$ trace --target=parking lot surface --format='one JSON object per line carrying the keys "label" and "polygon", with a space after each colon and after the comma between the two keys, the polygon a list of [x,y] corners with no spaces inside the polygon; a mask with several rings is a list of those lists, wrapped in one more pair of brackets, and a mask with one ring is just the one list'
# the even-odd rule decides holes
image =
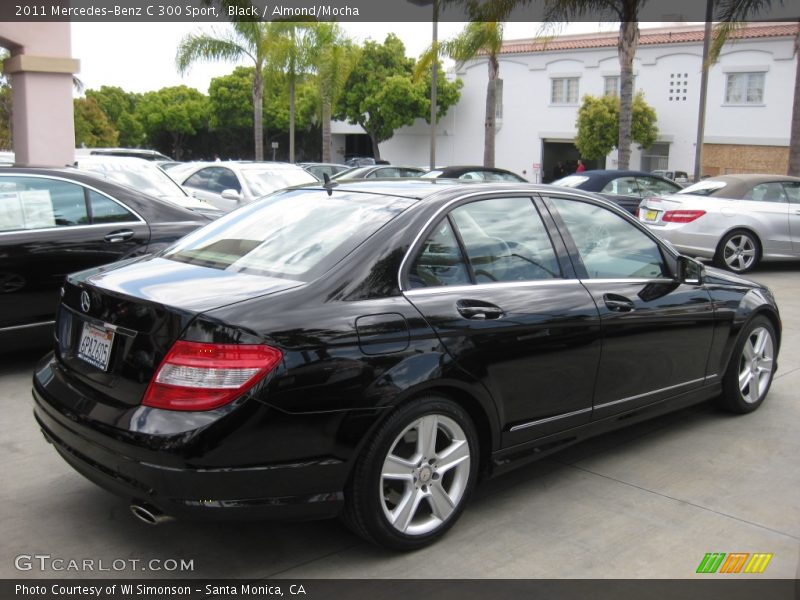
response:
{"label": "parking lot surface", "polygon": [[[762,575],[736,575],[740,577],[800,578],[800,267],[798,263],[764,265],[750,276],[770,286],[776,294],[784,325],[778,371],[765,404],[752,415],[732,416],[704,404],[587,441],[510,474],[481,484],[458,524],[438,544],[412,554],[393,554],[366,544],[337,521],[224,523],[177,521],[151,528],[130,516],[127,502],[98,488],[70,468],[44,440],[32,416],[30,386],[32,368],[41,353],[6,353],[0,362],[0,395],[4,428],[0,444],[4,455],[0,505],[3,544],[0,553],[1,578],[77,577],[332,578],[692,578],[706,552],[772,553],[773,557]],[[19,560],[20,555],[93,562],[93,569],[59,570],[50,562]],[[191,562],[192,571],[165,570],[182,560]]]}

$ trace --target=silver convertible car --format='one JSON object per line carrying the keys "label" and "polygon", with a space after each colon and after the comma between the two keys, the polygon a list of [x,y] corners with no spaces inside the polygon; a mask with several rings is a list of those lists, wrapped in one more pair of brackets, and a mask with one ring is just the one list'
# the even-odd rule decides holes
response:
{"label": "silver convertible car", "polygon": [[681,253],[702,258],[713,259],[718,266],[739,273],[750,271],[762,260],[787,260],[800,258],[800,178],[787,176],[746,174],[742,175],[724,175],[705,179],[672,195],[656,198],[647,198],[639,205],[638,218],[660,237],[670,243]]}

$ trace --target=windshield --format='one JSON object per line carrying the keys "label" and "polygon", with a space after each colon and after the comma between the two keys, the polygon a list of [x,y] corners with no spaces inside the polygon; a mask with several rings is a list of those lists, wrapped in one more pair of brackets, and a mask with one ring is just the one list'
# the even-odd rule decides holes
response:
{"label": "windshield", "polygon": [[585,176],[573,175],[568,176],[552,182],[552,185],[574,188],[589,180],[589,178]]}
{"label": "windshield", "polygon": [[241,170],[241,174],[251,192],[254,197],[259,197],[284,188],[309,183],[317,183],[318,181],[315,177],[303,169],[298,167],[296,168],[277,168],[273,169],[269,168],[247,168]]}
{"label": "windshield", "polygon": [[288,190],[279,192],[233,212],[182,239],[163,255],[167,259],[229,271],[309,281],[328,270],[386,223],[412,204],[412,199],[340,192],[330,196],[324,191]]}
{"label": "windshield", "polygon": [[161,198],[166,198],[180,196],[185,197],[189,196],[180,186],[158,167],[148,162],[129,160],[117,162],[101,162],[79,161],[79,168],[101,174],[119,183],[126,185],[149,195]]}
{"label": "windshield", "polygon": [[727,183],[719,180],[709,180],[711,179],[698,182],[677,192],[677,194],[689,194],[703,196],[709,196],[726,187]]}

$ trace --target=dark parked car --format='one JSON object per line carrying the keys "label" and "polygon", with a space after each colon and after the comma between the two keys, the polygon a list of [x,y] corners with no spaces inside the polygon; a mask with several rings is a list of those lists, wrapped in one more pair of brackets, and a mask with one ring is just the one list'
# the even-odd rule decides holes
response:
{"label": "dark parked car", "polygon": [[55,351],[37,366],[34,377],[35,415],[45,435],[67,462],[88,478],[127,499],[138,518],[155,524],[167,515],[317,517],[340,514],[364,538],[394,549],[420,548],[441,536],[456,521],[477,481],[590,436],[714,397],[731,412],[750,413],[763,402],[775,371],[781,329],[777,306],[769,289],[679,255],[619,208],[594,196],[561,188],[523,184],[472,184],[418,179],[392,182],[354,182],[281,191],[219,219],[156,256],[69,276],[59,313]]}
{"label": "dark parked car", "polygon": [[573,174],[553,182],[552,185],[561,186],[599,193],[605,198],[621,206],[634,216],[643,198],[662,196],[680,191],[682,186],[669,179],[648,173],[636,171],[604,170],[591,170]]}
{"label": "dark parked car", "polygon": [[341,171],[330,178],[339,181],[361,179],[394,178],[415,178],[419,177],[425,173],[425,169],[408,166],[382,165],[378,165],[364,166],[351,168],[345,171]]}
{"label": "dark parked car", "polygon": [[316,177],[320,181],[324,181],[324,175],[327,174],[330,178],[340,172],[351,169],[347,165],[332,163],[297,163],[305,170]]}
{"label": "dark parked car", "polygon": [[503,169],[470,165],[472,166],[458,166],[444,167],[432,170],[421,177],[426,178],[448,178],[472,181],[519,182],[528,182],[524,178],[512,172]]}
{"label": "dark parked car", "polygon": [[210,220],[206,217],[152,197],[94,174],[71,169],[38,169],[8,168],[0,170],[0,327],[0,338],[3,350],[46,343],[52,339],[52,328],[59,299],[58,291],[68,273],[161,249]]}

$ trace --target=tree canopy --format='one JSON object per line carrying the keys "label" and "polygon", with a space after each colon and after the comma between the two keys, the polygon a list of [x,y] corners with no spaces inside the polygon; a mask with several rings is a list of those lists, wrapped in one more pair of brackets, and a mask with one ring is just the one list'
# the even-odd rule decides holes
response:
{"label": "tree canopy", "polygon": [[[361,126],[371,139],[375,158],[380,158],[379,143],[390,139],[398,128],[412,125],[417,118],[430,119],[430,77],[414,80],[415,60],[405,57],[405,48],[401,40],[393,34],[389,34],[382,44],[369,40],[365,43],[358,60],[351,72],[337,106],[336,117]],[[451,82],[442,77],[438,84],[438,115],[444,115],[449,107],[457,101],[460,95],[461,82]]]}
{"label": "tree canopy", "polygon": [[79,147],[105,147],[118,145],[118,133],[94,98],[78,98],[73,101],[74,109],[75,144]]}
{"label": "tree canopy", "polygon": [[207,125],[209,110],[207,97],[193,88],[183,86],[178,86],[163,88],[157,91],[145,93],[137,105],[136,114],[148,136],[152,139],[159,134],[166,133],[171,136],[173,148],[173,156],[179,161],[183,153],[185,137],[195,134]]}
{"label": "tree canopy", "polygon": [[[604,158],[617,146],[619,138],[619,126],[620,100],[618,96],[610,95],[599,97],[585,95],[576,120],[577,133],[575,144],[583,157],[591,160]],[[656,141],[658,134],[656,111],[646,103],[642,91],[635,95],[632,105],[632,140],[647,149]]]}

